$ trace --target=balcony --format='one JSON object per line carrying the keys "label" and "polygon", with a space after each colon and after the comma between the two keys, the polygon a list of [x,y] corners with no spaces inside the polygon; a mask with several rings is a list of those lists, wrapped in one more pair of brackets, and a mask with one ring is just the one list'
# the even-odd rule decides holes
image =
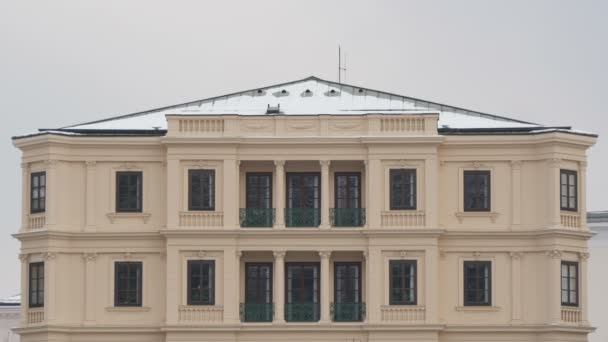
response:
{"label": "balcony", "polygon": [[359,322],[364,320],[366,308],[364,303],[332,303],[331,308],[331,316],[333,317],[333,321],[338,322]]}
{"label": "balcony", "polygon": [[275,219],[275,209],[271,208],[240,208],[240,223],[241,227],[272,227],[274,223]]}
{"label": "balcony", "polygon": [[330,211],[330,215],[331,225],[335,227],[361,227],[365,225],[366,216],[365,215],[365,208],[331,208]]}
{"label": "balcony", "polygon": [[240,316],[242,322],[272,322],[273,318],[274,308],[272,303],[264,303],[260,304],[256,303],[240,303]]}
{"label": "balcony", "polygon": [[321,212],[319,208],[285,208],[285,223],[287,227],[318,227],[320,224]]}
{"label": "balcony", "polygon": [[285,306],[285,320],[288,322],[315,322],[319,321],[320,317],[320,308],[318,303],[286,303]]}

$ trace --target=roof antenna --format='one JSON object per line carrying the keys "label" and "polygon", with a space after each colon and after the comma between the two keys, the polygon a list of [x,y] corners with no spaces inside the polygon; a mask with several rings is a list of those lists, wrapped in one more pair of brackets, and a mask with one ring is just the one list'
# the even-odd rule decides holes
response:
{"label": "roof antenna", "polygon": [[341,78],[342,70],[344,73],[344,78],[346,79],[346,55],[345,53],[344,62],[344,67],[342,67],[341,60],[342,62],[341,53],[341,47],[339,44],[338,62],[338,83],[341,83]]}

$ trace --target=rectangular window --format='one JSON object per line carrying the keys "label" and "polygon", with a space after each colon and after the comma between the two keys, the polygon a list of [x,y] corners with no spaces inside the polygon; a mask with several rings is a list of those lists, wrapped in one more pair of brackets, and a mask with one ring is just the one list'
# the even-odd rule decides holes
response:
{"label": "rectangular window", "polygon": [[116,172],[116,212],[142,212],[142,184],[143,172],[132,172]]}
{"label": "rectangular window", "polygon": [[578,306],[578,262],[572,262],[562,261],[561,266],[561,304],[565,306]]}
{"label": "rectangular window", "polygon": [[188,305],[215,305],[215,261],[211,260],[188,260]]}
{"label": "rectangular window", "polygon": [[215,210],[215,170],[189,170],[189,211],[211,211]]}
{"label": "rectangular window", "polygon": [[389,264],[390,274],[390,294],[389,305],[417,305],[417,262],[414,260],[391,260]]}
{"label": "rectangular window", "polygon": [[340,173],[336,172],[334,184],[335,188],[335,208],[343,209],[350,208],[360,208],[361,202],[361,177],[360,173]]}
{"label": "rectangular window", "polygon": [[411,210],[416,209],[416,169],[390,169],[390,210]]}
{"label": "rectangular window", "polygon": [[464,261],[464,306],[491,306],[491,261]]}
{"label": "rectangular window", "polygon": [[142,262],[115,262],[115,307],[138,307],[142,306],[142,270],[143,266]]}
{"label": "rectangular window", "polygon": [[570,170],[565,170],[561,169],[560,172],[560,202],[561,210],[572,211],[578,211],[577,204],[577,172]]}
{"label": "rectangular window", "polygon": [[29,263],[29,308],[44,307],[44,263],[42,262]]}
{"label": "rectangular window", "polygon": [[257,209],[267,209],[272,208],[272,173],[246,173],[246,208]]}
{"label": "rectangular window", "polygon": [[30,195],[30,213],[40,213],[45,211],[46,201],[46,172],[37,172],[31,174]]}
{"label": "rectangular window", "polygon": [[464,171],[464,211],[478,212],[481,211],[490,211],[491,207],[490,198],[491,198],[490,171]]}

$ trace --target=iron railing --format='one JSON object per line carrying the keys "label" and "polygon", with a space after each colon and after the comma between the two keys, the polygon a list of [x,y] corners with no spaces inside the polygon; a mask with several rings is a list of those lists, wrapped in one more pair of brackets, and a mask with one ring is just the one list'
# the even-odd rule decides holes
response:
{"label": "iron railing", "polygon": [[363,321],[365,317],[366,309],[365,303],[331,303],[331,314],[333,321],[340,322],[356,322]]}
{"label": "iron railing", "polygon": [[272,322],[273,318],[274,311],[274,307],[272,303],[240,303],[240,316],[242,322]]}
{"label": "iron railing", "polygon": [[240,208],[240,223],[241,227],[272,227],[274,223],[275,219],[275,209],[271,208]]}
{"label": "iron railing", "polygon": [[319,208],[285,208],[285,223],[287,227],[318,227],[320,224],[320,220],[321,212]]}
{"label": "iron railing", "polygon": [[366,217],[365,208],[331,208],[330,211],[330,218],[332,226],[337,227],[361,227],[365,225]]}
{"label": "iron railing", "polygon": [[319,321],[320,317],[320,308],[319,303],[286,303],[285,306],[285,320],[289,322],[314,322]]}

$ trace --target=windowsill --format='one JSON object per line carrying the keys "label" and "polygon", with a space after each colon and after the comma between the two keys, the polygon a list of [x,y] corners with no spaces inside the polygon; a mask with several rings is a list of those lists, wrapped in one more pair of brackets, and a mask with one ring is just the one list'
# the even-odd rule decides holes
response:
{"label": "windowsill", "polygon": [[497,218],[499,215],[499,213],[490,211],[468,211],[466,212],[456,212],[455,215],[458,219],[459,223],[463,222],[464,218],[490,218],[493,224],[494,223],[495,223]]}
{"label": "windowsill", "polygon": [[140,212],[114,212],[110,213],[105,214],[109,219],[112,224],[118,219],[140,219],[144,222],[142,223],[147,223],[151,215],[150,213]]}
{"label": "windowsill", "polygon": [[493,312],[500,311],[502,307],[492,306],[456,306],[455,309],[457,311],[461,311],[480,312]]}
{"label": "windowsill", "polygon": [[151,308],[146,306],[136,307],[130,307],[128,306],[120,307],[110,306],[112,307],[107,307],[105,308],[107,312],[146,312],[150,311]]}

